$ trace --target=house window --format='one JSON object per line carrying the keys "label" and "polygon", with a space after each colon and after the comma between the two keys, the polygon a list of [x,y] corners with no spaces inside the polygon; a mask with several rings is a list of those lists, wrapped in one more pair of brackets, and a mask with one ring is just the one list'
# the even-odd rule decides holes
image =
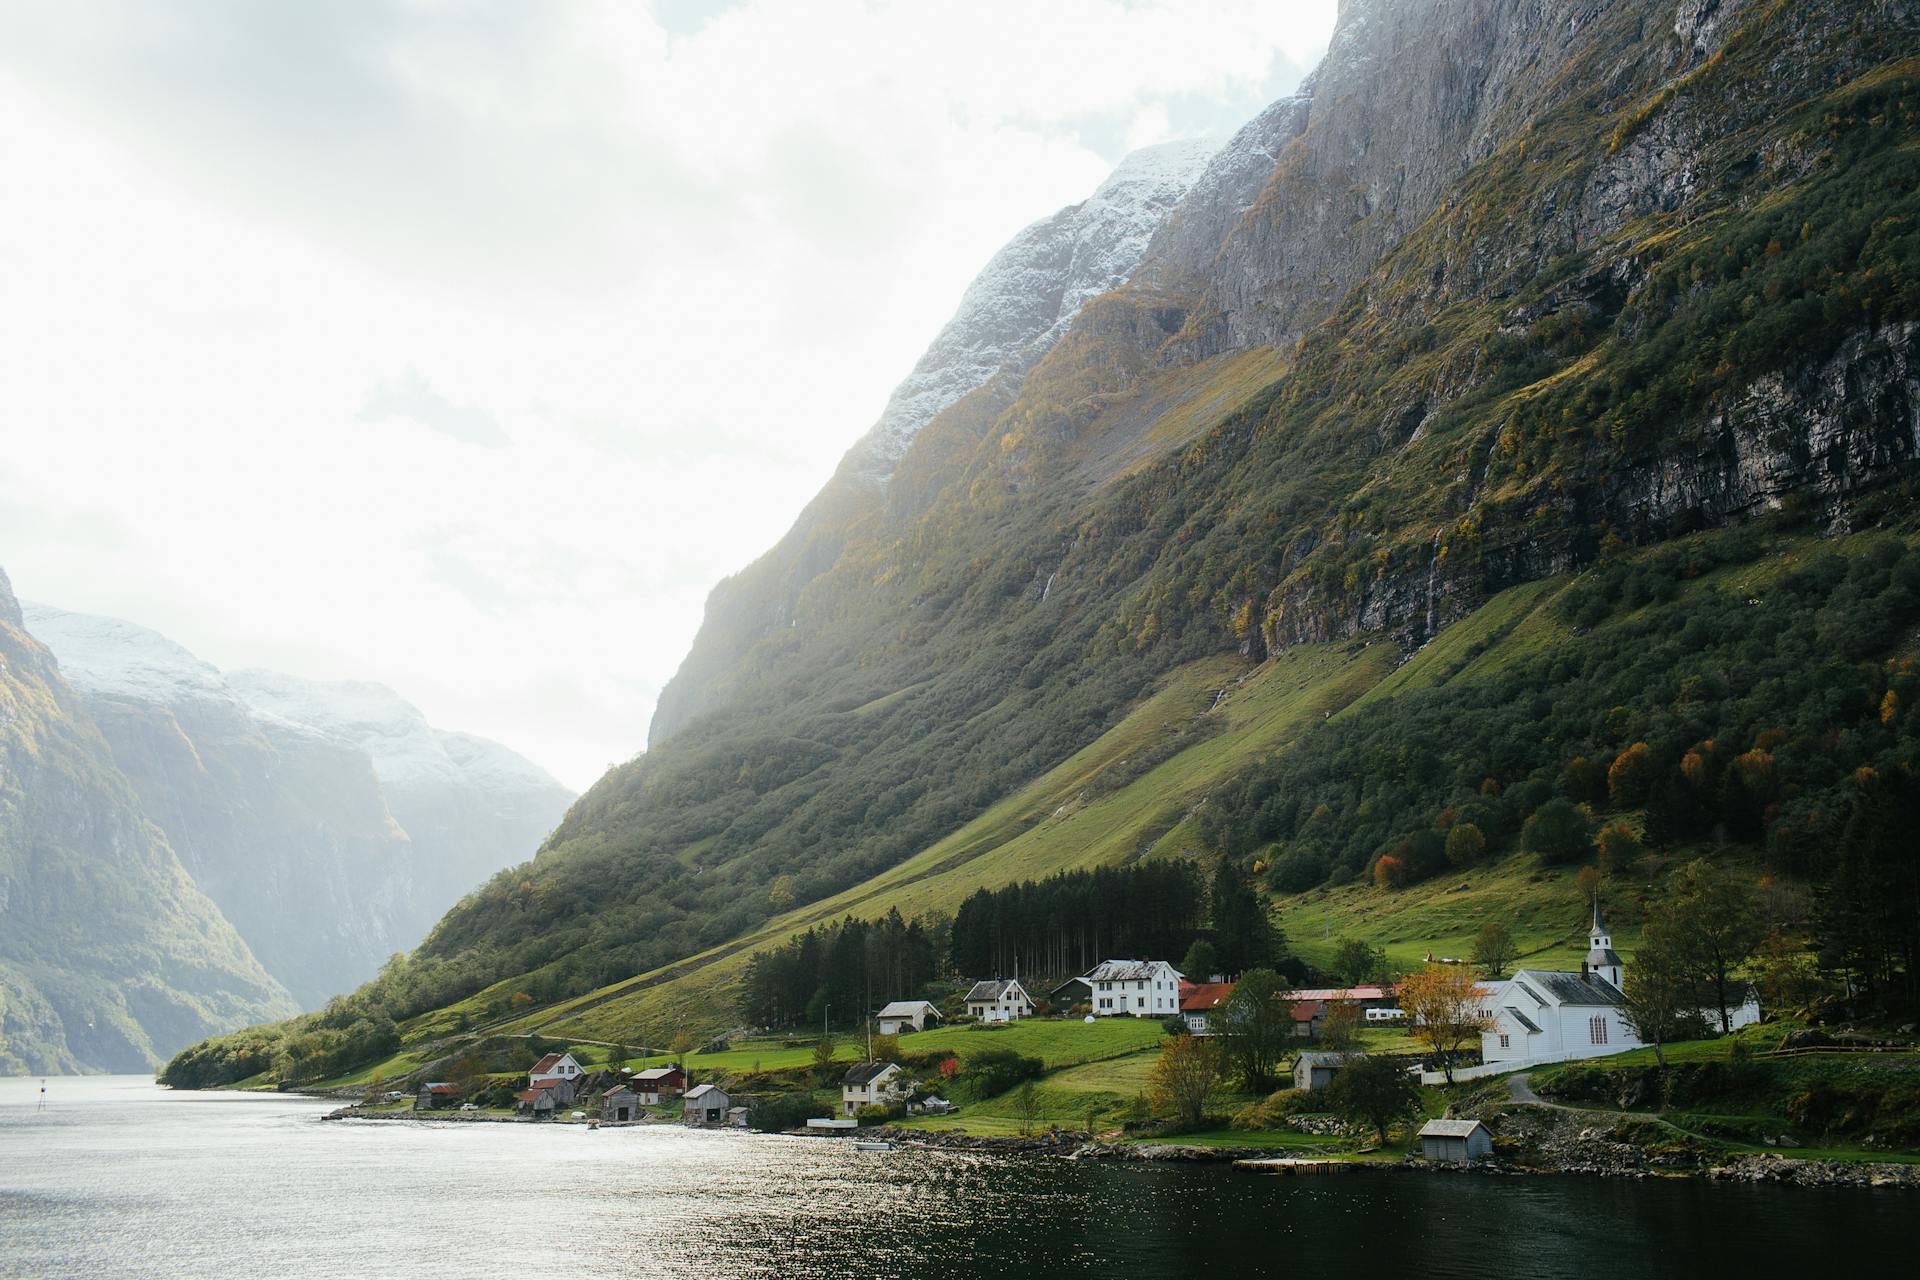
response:
{"label": "house window", "polygon": [[1503,1033],[1499,1035],[1499,1047],[1503,1050],[1510,1048],[1510,1038],[1508,1034]]}
{"label": "house window", "polygon": [[1146,1008],[1146,1001],[1144,997],[1136,997],[1136,1008]]}
{"label": "house window", "polygon": [[1606,1018],[1600,1014],[1590,1018],[1590,1035],[1591,1043],[1595,1045],[1604,1045],[1608,1043]]}

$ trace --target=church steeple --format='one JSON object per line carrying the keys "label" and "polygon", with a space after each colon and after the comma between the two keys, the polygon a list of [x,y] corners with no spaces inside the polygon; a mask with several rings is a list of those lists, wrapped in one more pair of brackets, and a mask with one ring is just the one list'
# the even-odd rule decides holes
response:
{"label": "church steeple", "polygon": [[1594,900],[1592,922],[1590,930],[1590,949],[1582,965],[1583,972],[1605,980],[1618,990],[1623,987],[1623,962],[1612,949],[1610,931],[1605,915],[1596,893]]}

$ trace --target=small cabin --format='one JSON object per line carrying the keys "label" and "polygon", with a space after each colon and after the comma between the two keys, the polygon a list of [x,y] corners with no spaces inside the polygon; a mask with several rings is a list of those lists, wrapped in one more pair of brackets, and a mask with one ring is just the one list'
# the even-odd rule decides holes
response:
{"label": "small cabin", "polygon": [[883,1035],[897,1035],[909,1031],[924,1030],[928,1020],[939,1021],[941,1016],[930,1002],[923,1000],[890,1002],[881,1009],[877,1016],[879,1033]]}
{"label": "small cabin", "polygon": [[613,1123],[624,1123],[639,1119],[640,1105],[636,1094],[629,1087],[622,1085],[609,1090],[602,1099],[602,1120]]}
{"label": "small cabin", "polygon": [[1337,1073],[1350,1063],[1365,1055],[1355,1053],[1308,1051],[1300,1054],[1294,1062],[1292,1072],[1294,1088],[1309,1091],[1325,1088]]}
{"label": "small cabin", "polygon": [[422,1084],[419,1088],[415,1098],[414,1106],[415,1110],[432,1110],[451,1104],[457,1100],[459,1092],[456,1085],[446,1082],[431,1082]]}
{"label": "small cabin", "polygon": [[683,1100],[683,1119],[687,1124],[718,1125],[724,1123],[727,1112],[732,1105],[729,1096],[717,1086],[710,1084],[702,1084],[687,1091]]}
{"label": "small cabin", "polygon": [[1419,1130],[1418,1137],[1423,1158],[1436,1162],[1463,1163],[1491,1156],[1493,1151],[1491,1133],[1483,1123],[1477,1120],[1434,1119],[1429,1121]]}

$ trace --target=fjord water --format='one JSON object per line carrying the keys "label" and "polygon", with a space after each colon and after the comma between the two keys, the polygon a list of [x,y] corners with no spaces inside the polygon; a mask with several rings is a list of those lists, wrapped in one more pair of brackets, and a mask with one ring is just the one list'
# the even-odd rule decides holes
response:
{"label": "fjord water", "polygon": [[1120,1275],[1132,1280],[1195,1275],[1412,1274],[1438,1277],[1721,1274],[1743,1266],[1763,1274],[1839,1264],[1854,1275],[1905,1271],[1917,1201],[1901,1191],[1804,1191],[1683,1181],[1372,1174],[1320,1179],[1265,1178],[1216,1166],[1158,1167],[908,1151],[863,1154],[844,1141],[685,1131],[673,1126],[590,1131],[582,1126],[469,1123],[320,1122],[330,1104],[288,1096],[165,1092],[144,1077],[51,1079],[48,1110],[35,1110],[39,1080],[0,1079],[0,1274],[9,1277],[506,1277],[562,1272],[574,1280],[625,1277],[995,1276]]}

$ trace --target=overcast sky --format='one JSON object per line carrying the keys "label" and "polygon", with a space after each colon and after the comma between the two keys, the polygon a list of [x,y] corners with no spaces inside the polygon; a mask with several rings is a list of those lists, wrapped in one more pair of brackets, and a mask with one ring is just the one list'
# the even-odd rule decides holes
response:
{"label": "overcast sky", "polygon": [[772,544],[883,405],[989,255],[1024,224],[1087,195],[1128,148],[1178,137],[1228,134],[1318,60],[1332,26],[1335,1],[975,0],[592,3],[432,0],[0,0],[0,559],[22,597],[153,626],[217,665],[386,682],[442,726],[489,735],[523,752],[578,789],[641,748],[654,700],[693,638],[708,588]]}

